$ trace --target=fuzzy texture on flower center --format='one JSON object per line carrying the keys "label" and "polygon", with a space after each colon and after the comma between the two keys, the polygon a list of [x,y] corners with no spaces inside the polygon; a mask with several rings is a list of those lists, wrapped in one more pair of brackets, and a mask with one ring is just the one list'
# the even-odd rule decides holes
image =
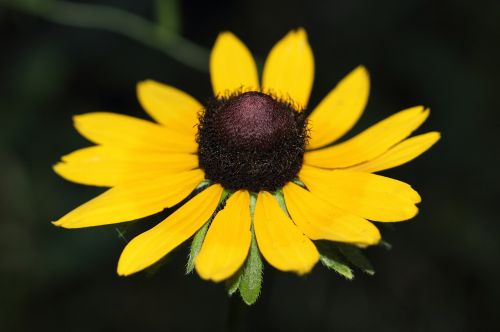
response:
{"label": "fuzzy texture on flower center", "polygon": [[299,112],[289,103],[260,92],[246,92],[211,100],[207,104],[204,111],[200,116],[197,139],[198,145],[199,166],[205,171],[206,178],[232,190],[245,189],[256,192],[263,190],[273,191],[281,187],[296,176],[302,165],[307,136],[306,119],[303,112]]}

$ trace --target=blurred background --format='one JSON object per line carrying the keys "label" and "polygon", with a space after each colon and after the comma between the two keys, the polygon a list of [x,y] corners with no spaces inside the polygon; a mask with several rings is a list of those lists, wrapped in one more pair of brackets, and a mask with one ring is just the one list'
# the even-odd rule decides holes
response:
{"label": "blurred background", "polygon": [[[261,63],[272,46],[292,28],[306,27],[316,60],[316,79],[310,105],[315,105],[342,77],[360,63],[368,66],[373,84],[368,108],[354,132],[408,106],[422,104],[432,107],[431,116],[420,131],[440,130],[444,138],[427,153],[406,166],[384,173],[412,184],[423,196],[420,213],[414,220],[383,229],[383,237],[394,246],[391,251],[381,247],[366,250],[377,272],[372,278],[357,270],[355,280],[348,281],[319,265],[306,278],[265,269],[263,291],[258,304],[248,309],[244,318],[246,330],[305,331],[488,331],[498,329],[500,296],[500,221],[494,210],[499,194],[499,152],[500,2],[455,0],[251,1],[148,1],[116,0],[78,2],[46,0],[0,1],[0,165],[0,331],[210,331],[225,331],[229,301],[223,286],[202,281],[195,275],[183,276],[188,246],[181,247],[157,273],[144,273],[122,279],[115,274],[116,262],[125,243],[113,226],[74,230],[58,229],[49,223],[104,190],[65,182],[50,169],[60,156],[89,144],[72,129],[72,115],[103,110],[147,118],[140,108],[135,95],[135,83],[148,77],[177,87],[204,101],[211,93],[207,59],[209,50],[220,30],[233,30],[249,47]],[[147,228],[159,220],[145,220]]]}

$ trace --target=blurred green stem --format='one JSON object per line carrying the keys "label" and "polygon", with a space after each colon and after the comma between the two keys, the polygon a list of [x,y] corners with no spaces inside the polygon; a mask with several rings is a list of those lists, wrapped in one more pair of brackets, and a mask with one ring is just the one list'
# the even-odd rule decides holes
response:
{"label": "blurred green stem", "polygon": [[104,5],[99,5],[69,2],[65,1],[37,1],[1,0],[0,3],[8,6],[57,23],[77,27],[105,30],[119,34],[161,51],[173,59],[194,69],[204,72],[208,72],[208,63],[209,51],[202,47],[180,36],[174,31],[162,27],[140,16],[121,9]]}

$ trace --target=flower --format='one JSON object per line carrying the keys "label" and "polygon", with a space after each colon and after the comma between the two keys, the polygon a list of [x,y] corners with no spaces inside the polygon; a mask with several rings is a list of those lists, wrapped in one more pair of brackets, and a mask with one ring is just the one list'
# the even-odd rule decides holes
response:
{"label": "flower", "polygon": [[105,112],[80,115],[74,118],[76,130],[96,145],[78,150],[64,157],[53,169],[65,179],[87,185],[110,187],[107,191],[65,215],[53,224],[67,228],[89,227],[130,221],[154,214],[184,202],[178,209],[154,227],[132,239],[126,246],[119,260],[117,271],[119,275],[129,275],[147,268],[194,235],[198,245],[193,258],[196,270],[203,279],[221,281],[234,276],[248,260],[248,255],[256,250],[276,269],[301,274],[309,273],[320,257],[316,240],[324,240],[364,247],[379,243],[381,236],[373,222],[394,222],[411,219],[417,214],[420,195],[407,184],[375,173],[395,167],[414,159],[432,146],[440,137],[436,131],[408,138],[428,117],[430,111],[421,106],[405,109],[374,125],[353,138],[334,144],[354,126],[364,110],[369,95],[369,75],[362,65],[347,75],[309,114],[307,107],[314,77],[314,61],[305,30],[299,29],[290,32],[273,47],[265,63],[261,85],[252,55],[242,42],[230,32],[219,34],[211,54],[210,69],[215,98],[203,105],[181,90],[150,80],[140,82],[137,87],[138,98],[143,108],[156,122]]}

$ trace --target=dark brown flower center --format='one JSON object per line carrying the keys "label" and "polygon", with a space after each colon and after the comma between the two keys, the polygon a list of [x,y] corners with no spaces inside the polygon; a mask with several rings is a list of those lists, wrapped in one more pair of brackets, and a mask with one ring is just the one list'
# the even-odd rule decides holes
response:
{"label": "dark brown flower center", "polygon": [[303,112],[297,111],[291,104],[277,99],[269,95],[258,92],[246,92],[209,101],[200,117],[197,141],[199,145],[198,152],[200,166],[205,172],[206,178],[220,184],[225,188],[234,190],[245,189],[256,192],[263,190],[273,191],[281,187],[296,176],[301,168],[307,135],[306,130],[306,120]]}

